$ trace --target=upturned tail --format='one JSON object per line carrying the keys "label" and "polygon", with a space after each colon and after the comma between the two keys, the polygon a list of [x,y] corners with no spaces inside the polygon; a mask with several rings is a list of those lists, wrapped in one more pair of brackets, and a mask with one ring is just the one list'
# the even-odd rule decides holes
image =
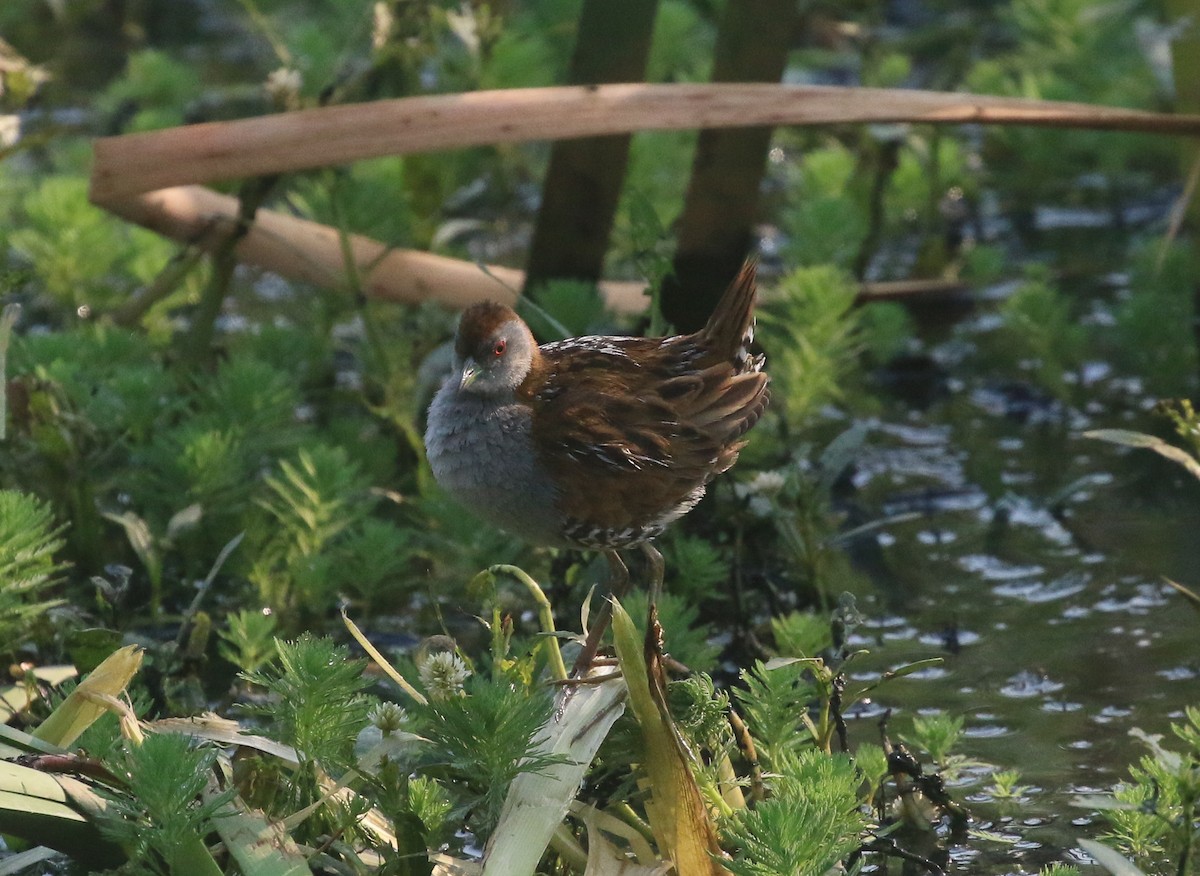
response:
{"label": "upturned tail", "polygon": [[720,356],[735,361],[738,373],[748,370],[756,371],[762,368],[762,356],[751,356],[749,349],[754,337],[754,309],[756,297],[756,282],[757,260],[750,259],[745,262],[737,276],[723,295],[707,323],[700,333],[706,346]]}

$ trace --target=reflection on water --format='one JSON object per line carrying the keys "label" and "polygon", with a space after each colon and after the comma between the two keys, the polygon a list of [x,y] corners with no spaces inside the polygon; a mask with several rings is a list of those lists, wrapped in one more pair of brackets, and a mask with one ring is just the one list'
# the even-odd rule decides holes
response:
{"label": "reflection on water", "polygon": [[[965,771],[954,784],[955,795],[969,805],[978,828],[994,836],[952,849],[952,867],[974,874],[1027,874],[1052,861],[1084,862],[1074,840],[1103,832],[1104,819],[1069,802],[1076,794],[1103,791],[1125,776],[1126,766],[1144,753],[1129,730],[1164,733],[1186,706],[1200,703],[1200,617],[1160,576],[1196,583],[1195,533],[1200,525],[1200,490],[1162,461],[1081,438],[1080,430],[1116,424],[1147,429],[1151,421],[1128,421],[1126,412],[1146,409],[1146,401],[1129,397],[1128,383],[1105,369],[1093,369],[1085,410],[1045,399],[1026,387],[969,375],[971,338],[986,322],[957,328],[945,347],[954,351],[957,379],[939,399],[921,412],[902,405],[876,422],[854,472],[855,500],[879,518],[910,515],[885,526],[876,535],[888,575],[853,644],[870,649],[869,668],[876,671],[931,656],[943,656],[944,665],[887,684],[851,716],[851,741],[876,741],[880,715],[892,708],[892,727],[904,729],[912,713],[942,710],[965,719],[965,736],[957,752],[989,766]],[[1010,800],[989,792],[992,772],[1019,769],[1021,792]],[[866,664],[855,666],[857,679],[871,676]]]}

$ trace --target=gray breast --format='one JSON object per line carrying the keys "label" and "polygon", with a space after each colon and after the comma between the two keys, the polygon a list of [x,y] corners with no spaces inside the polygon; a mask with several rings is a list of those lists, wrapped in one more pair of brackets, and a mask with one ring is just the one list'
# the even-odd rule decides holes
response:
{"label": "gray breast", "polygon": [[449,382],[435,396],[429,410],[425,439],[427,455],[435,478],[442,487],[473,514],[532,543],[542,545],[561,545],[561,521],[554,507],[555,489],[543,467],[538,463],[531,438],[531,412],[526,404],[461,392]]}

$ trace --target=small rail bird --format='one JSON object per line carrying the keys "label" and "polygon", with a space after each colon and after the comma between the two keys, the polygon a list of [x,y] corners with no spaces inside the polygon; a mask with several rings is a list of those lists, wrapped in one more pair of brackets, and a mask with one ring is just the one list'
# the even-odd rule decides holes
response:
{"label": "small rail bird", "polygon": [[660,338],[584,336],[538,345],[528,327],[510,307],[487,301],[464,310],[456,335],[452,374],[431,401],[425,440],[428,458],[438,484],[475,515],[535,545],[594,549],[606,553],[620,591],[628,579],[618,551],[640,545],[652,561],[660,585],[663,559],[649,542],[698,503],[712,479],[735,464],[746,432],[757,422],[769,399],[763,356],[749,352],[754,330],[755,266],[749,262],[722,297],[707,324],[697,333]]}

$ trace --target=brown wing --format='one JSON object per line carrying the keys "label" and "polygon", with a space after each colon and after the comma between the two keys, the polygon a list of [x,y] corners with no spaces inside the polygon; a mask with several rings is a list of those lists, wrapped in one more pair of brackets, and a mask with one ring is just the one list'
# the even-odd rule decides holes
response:
{"label": "brown wing", "polygon": [[614,338],[580,338],[544,346],[536,377],[529,385],[539,387],[530,402],[535,408],[533,440],[560,490],[560,509],[566,516],[602,529],[620,530],[650,525],[688,500],[715,475],[731,467],[742,444],[736,440],[756,421],[766,403],[766,375],[756,372],[736,373],[734,363],[717,360],[690,335],[666,339]]}

